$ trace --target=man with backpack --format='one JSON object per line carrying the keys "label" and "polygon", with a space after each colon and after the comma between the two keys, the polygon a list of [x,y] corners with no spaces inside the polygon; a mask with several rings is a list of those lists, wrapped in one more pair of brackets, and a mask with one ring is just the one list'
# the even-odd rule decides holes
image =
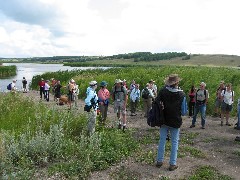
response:
{"label": "man with backpack", "polygon": [[176,165],[177,158],[178,144],[179,138],[180,128],[182,124],[182,119],[181,115],[185,115],[187,112],[187,107],[186,98],[184,92],[180,89],[178,87],[180,79],[181,80],[179,76],[176,74],[171,74],[164,81],[166,86],[163,87],[159,92],[159,94],[156,99],[155,102],[162,105],[163,109],[162,112],[164,117],[164,121],[159,125],[161,125],[160,130],[160,138],[159,142],[156,167],[160,168],[163,165],[165,149],[166,140],[168,136],[168,132],[170,132],[171,138],[171,150],[169,164],[170,164],[168,170],[172,171],[178,168],[177,163]]}
{"label": "man with backpack", "polygon": [[[112,96],[114,103],[114,112],[117,113],[118,123],[118,127],[120,130],[122,127],[124,132],[126,128],[126,107],[128,95],[127,93],[127,89],[122,85],[123,81],[119,79],[116,79],[115,82],[115,84],[112,90]],[[122,114],[122,118],[121,120],[121,116]]]}
{"label": "man with backpack", "polygon": [[221,96],[221,102],[222,100],[221,109],[221,126],[223,126],[224,115],[226,118],[226,124],[227,126],[231,126],[230,122],[229,124],[229,120],[230,112],[232,111],[234,99],[234,90],[233,92],[231,83],[229,83],[225,86],[227,87],[223,90],[222,89]]}
{"label": "man with backpack", "polygon": [[200,90],[199,88],[196,92],[196,97],[195,95],[196,100],[194,111],[194,115],[192,121],[192,126],[191,124],[190,128],[194,128],[195,126],[197,115],[199,112],[200,110],[201,116],[201,128],[204,129],[205,129],[206,113],[206,106],[208,102],[209,95],[208,90],[205,89],[206,85],[206,83],[202,82],[200,84]]}
{"label": "man with backpack", "polygon": [[147,83],[145,87],[142,91],[142,97],[144,109],[144,117],[148,117],[148,113],[150,110],[152,106],[152,101],[153,101],[155,97],[152,91],[152,84],[148,83]]}
{"label": "man with backpack", "polygon": [[27,81],[24,76],[22,81],[23,89],[23,93],[27,93],[27,91],[26,84],[27,86]]}
{"label": "man with backpack", "polygon": [[84,110],[88,112],[88,134],[92,136],[95,131],[96,120],[98,105],[98,97],[96,91],[97,86],[97,82],[95,81],[91,81],[89,84],[89,86],[86,91],[86,94],[87,96],[85,100],[85,105]]}

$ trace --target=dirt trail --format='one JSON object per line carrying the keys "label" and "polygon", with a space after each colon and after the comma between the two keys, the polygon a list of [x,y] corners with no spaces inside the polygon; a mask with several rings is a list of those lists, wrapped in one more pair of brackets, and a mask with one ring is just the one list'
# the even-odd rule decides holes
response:
{"label": "dirt trail", "polygon": [[[235,179],[240,179],[239,175],[240,169],[240,143],[235,142],[234,140],[237,135],[240,135],[240,131],[233,128],[233,126],[220,126],[220,118],[207,117],[206,125],[206,129],[201,129],[199,116],[195,128],[188,128],[191,124],[191,119],[186,116],[183,119],[183,124],[181,128],[181,134],[192,133],[198,133],[193,143],[193,147],[196,148],[205,154],[206,158],[198,158],[187,156],[178,159],[177,163],[179,167],[178,169],[172,172],[167,170],[168,166],[169,156],[166,156],[164,164],[160,169],[156,168],[154,163],[150,165],[136,162],[131,158],[121,162],[103,171],[97,172],[93,172],[89,179],[95,180],[98,179],[106,180],[111,178],[110,174],[114,172],[121,167],[123,167],[131,172],[136,173],[140,179],[160,179],[161,176],[169,177],[171,179],[183,179],[188,177],[195,169],[201,165],[209,165],[216,168],[221,174],[230,176]],[[128,110],[127,117],[127,124],[128,128],[136,128],[139,134],[146,134],[148,129],[153,129],[158,132],[159,128],[151,128],[146,124],[146,120],[143,116],[143,111],[138,111],[136,116],[130,116],[130,112]],[[39,92],[35,91],[22,94],[34,99],[36,101],[40,101]],[[78,109],[73,109],[71,110],[82,112],[84,104],[83,100],[78,100]],[[110,105],[109,110],[108,119],[115,118],[115,114],[113,112],[112,105]],[[42,101],[49,106],[56,106],[52,96],[50,96],[50,102]],[[230,123],[235,124],[237,120],[236,118],[231,118]],[[58,107],[64,110],[69,108],[66,105]],[[157,148],[158,144],[154,144],[152,148]],[[181,139],[179,144],[181,147]]]}

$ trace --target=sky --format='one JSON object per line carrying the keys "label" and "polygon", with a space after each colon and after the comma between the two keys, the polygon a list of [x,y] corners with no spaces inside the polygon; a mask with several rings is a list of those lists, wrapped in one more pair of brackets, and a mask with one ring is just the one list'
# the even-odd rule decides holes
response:
{"label": "sky", "polygon": [[167,52],[184,52],[194,54],[219,54],[240,55],[240,50],[239,46],[240,40],[240,13],[239,9],[240,5],[240,0],[0,0],[0,57],[35,57],[58,56],[105,56],[125,53],[142,52],[162,53]]}

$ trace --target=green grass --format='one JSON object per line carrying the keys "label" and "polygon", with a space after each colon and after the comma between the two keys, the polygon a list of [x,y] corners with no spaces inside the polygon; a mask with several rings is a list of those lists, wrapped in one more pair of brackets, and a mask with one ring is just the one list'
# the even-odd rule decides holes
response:
{"label": "green grass", "polygon": [[[39,76],[35,76],[32,81],[33,88],[37,88],[37,84],[41,77],[45,79],[49,79],[53,77],[62,81],[62,85],[66,85],[68,81],[72,78],[79,84],[80,92],[80,98],[85,98],[85,92],[87,88],[90,81],[95,80],[99,83],[104,80],[108,82],[108,89],[111,90],[114,85],[114,81],[118,78],[122,79],[126,79],[129,85],[132,79],[135,79],[136,82],[140,84],[140,89],[142,90],[147,82],[151,79],[155,79],[158,89],[164,85],[164,80],[169,74],[173,73],[177,73],[182,79],[180,86],[184,91],[187,95],[192,85],[195,85],[198,89],[200,82],[204,81],[207,85],[206,87],[209,91],[210,96],[207,108],[207,114],[214,114],[215,93],[220,81],[223,80],[227,83],[232,83],[236,98],[240,96],[240,79],[239,81],[240,71],[232,68],[202,67],[190,67],[192,68],[181,66],[163,66],[159,67],[141,67],[119,68],[113,68],[106,70],[97,69],[93,70],[79,71],[68,71],[52,73],[47,73],[43,75]],[[237,112],[236,108],[234,108],[231,115],[235,116]],[[140,107],[142,107],[142,102],[140,102]]]}
{"label": "green grass", "polygon": [[206,155],[200,150],[194,147],[185,145],[184,146],[180,146],[179,149],[179,157],[183,157],[187,155],[190,155],[191,157],[198,158],[206,158]]}
{"label": "green grass", "polygon": [[208,166],[204,166],[200,167],[194,172],[195,173],[186,179],[191,180],[214,180],[218,179],[219,180],[230,180],[234,179],[230,177],[229,176],[220,174],[214,167]]}
{"label": "green grass", "polygon": [[140,178],[141,177],[139,172],[133,171],[132,171],[124,166],[120,166],[120,167],[115,170],[115,171],[110,174],[111,179],[114,180],[139,180]]}
{"label": "green grass", "polygon": [[49,173],[45,177],[59,173],[68,178],[77,177],[80,179],[86,179],[92,171],[105,169],[114,164],[132,155],[139,147],[139,143],[133,138],[131,129],[125,133],[116,129],[99,127],[97,124],[95,134],[89,137],[86,132],[87,126],[87,121],[86,114],[78,114],[76,115],[72,112],[65,112],[59,111],[54,108],[50,108],[40,103],[36,103],[17,94],[9,94],[0,94],[1,113],[0,116],[1,123],[0,124],[1,129],[0,136],[0,179],[13,179],[32,179],[34,175],[43,168]]}

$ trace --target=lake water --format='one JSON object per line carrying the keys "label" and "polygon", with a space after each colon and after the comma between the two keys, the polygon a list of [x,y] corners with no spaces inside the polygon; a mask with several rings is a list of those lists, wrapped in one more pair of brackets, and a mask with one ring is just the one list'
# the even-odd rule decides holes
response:
{"label": "lake water", "polygon": [[9,77],[5,79],[0,79],[0,92],[7,91],[7,85],[12,82],[13,79],[17,79],[16,86],[20,91],[22,88],[22,80],[24,76],[28,82],[28,85],[31,81],[33,76],[38,75],[40,75],[46,72],[55,72],[60,70],[64,71],[65,70],[70,70],[79,69],[84,70],[89,69],[93,69],[93,67],[77,67],[63,66],[63,64],[45,64],[27,63],[3,63],[4,66],[16,65],[17,69],[17,75],[15,76]]}

